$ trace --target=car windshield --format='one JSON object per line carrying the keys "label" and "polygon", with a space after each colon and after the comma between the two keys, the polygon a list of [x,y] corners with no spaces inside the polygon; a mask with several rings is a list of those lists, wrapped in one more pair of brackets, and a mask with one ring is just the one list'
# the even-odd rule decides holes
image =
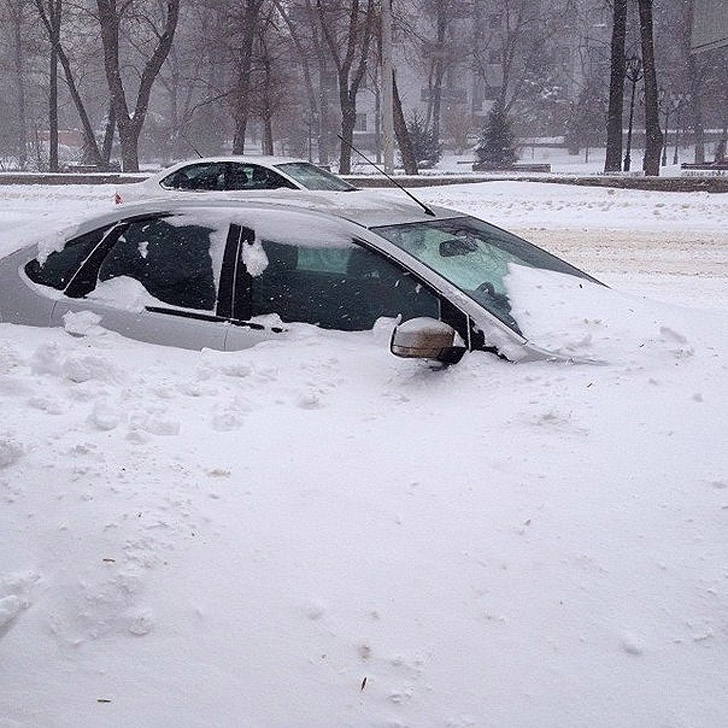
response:
{"label": "car windshield", "polygon": [[356,189],[352,185],[331,173],[312,164],[307,162],[290,162],[275,165],[276,168],[288,175],[309,190],[328,191],[351,191]]}
{"label": "car windshield", "polygon": [[505,278],[513,264],[567,274],[594,281],[591,277],[560,259],[508,232],[472,217],[453,218],[371,228],[372,230],[410,254],[447,280],[515,331],[521,333],[520,328],[512,313]]}

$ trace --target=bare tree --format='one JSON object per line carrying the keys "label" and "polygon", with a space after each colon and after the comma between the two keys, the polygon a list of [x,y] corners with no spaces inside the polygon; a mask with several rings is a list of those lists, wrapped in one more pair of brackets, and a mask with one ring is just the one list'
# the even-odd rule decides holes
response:
{"label": "bare tree", "polygon": [[425,9],[433,16],[435,35],[434,41],[424,40],[425,53],[430,59],[430,68],[428,82],[428,100],[427,121],[431,128],[435,142],[439,144],[440,134],[443,83],[446,72],[459,55],[457,51],[458,45],[451,40],[446,42],[457,0],[429,0],[425,4]]}
{"label": "bare tree", "polygon": [[12,58],[11,65],[13,78],[16,89],[16,104],[12,107],[15,111],[15,137],[14,146],[20,168],[25,168],[27,161],[27,133],[25,53],[23,39],[27,15],[24,0],[7,0],[3,3],[11,29],[11,38]]}
{"label": "bare tree", "polygon": [[277,23],[278,17],[272,6],[260,24],[256,41],[256,55],[258,60],[253,78],[252,96],[255,110],[255,117],[260,120],[262,128],[262,138],[261,143],[263,154],[274,155],[274,139],[273,122],[287,102],[295,95],[291,93],[289,81],[291,81],[290,68],[285,67],[285,60],[291,51],[286,40],[278,31]]}
{"label": "bare tree", "polygon": [[204,149],[220,151],[234,134],[234,63],[237,56],[237,23],[233,23],[232,4],[221,0],[197,0],[194,4],[186,3],[187,12],[181,14],[170,52],[159,73],[161,95],[153,94],[151,102],[166,102],[167,138],[161,137],[154,151],[166,153],[175,159],[192,152],[200,156]]}
{"label": "bare tree", "polygon": [[[312,84],[310,92],[316,95],[310,102],[317,112],[312,116],[314,121],[317,141],[319,163],[325,166],[329,165],[332,146],[332,131],[340,122],[333,120],[332,102],[331,98],[337,84],[336,75],[333,71],[327,44],[323,36],[320,23],[320,11],[314,0],[303,0],[303,4],[295,5],[301,22],[290,25],[292,37],[296,39],[294,45],[300,62]],[[315,61],[315,66],[309,63],[312,57]]]}
{"label": "bare tree", "polygon": [[253,66],[253,57],[255,40],[257,36],[261,12],[265,0],[241,0],[240,6],[242,13],[237,18],[233,17],[233,26],[236,31],[240,30],[239,45],[236,50],[234,86],[233,85],[232,105],[235,127],[232,150],[234,154],[243,154],[245,147],[246,135],[250,112],[251,77]]}
{"label": "bare tree", "polygon": [[493,105],[502,107],[506,113],[510,113],[514,105],[522,99],[526,88],[534,76],[539,74],[548,60],[546,48],[562,27],[568,12],[568,4],[553,2],[546,8],[532,0],[498,0],[490,14],[482,18],[473,53],[473,67],[487,87],[498,89]]}
{"label": "bare tree", "polygon": [[[109,156],[105,156],[99,149],[90,117],[77,84],[69,56],[65,49],[61,39],[63,8],[63,0],[35,0],[35,7],[48,36],[51,47],[50,64],[50,103],[49,122],[51,137],[51,142],[49,166],[51,170],[58,170],[58,95],[57,66],[59,62],[63,69],[67,87],[81,121],[86,161],[92,164],[100,165],[109,161]],[[110,154],[110,147],[104,149]]]}
{"label": "bare tree", "polygon": [[[315,128],[319,151],[319,160],[328,163],[327,145],[325,141],[325,111],[319,108],[319,102],[321,95],[317,93],[307,45],[298,25],[292,19],[289,10],[281,0],[274,0],[275,6],[287,30],[300,67],[309,109],[309,124]],[[323,58],[323,52],[319,43],[314,52],[315,58]],[[315,37],[318,41],[316,23],[311,26]],[[308,7],[307,16],[312,17],[312,9]]]}
{"label": "bare tree", "polygon": [[643,167],[646,175],[658,177],[660,169],[660,160],[663,142],[663,135],[660,127],[657,73],[655,63],[653,32],[652,0],[639,0],[640,34],[643,66],[644,70],[646,143]]}
{"label": "bare tree", "polygon": [[351,173],[351,148],[356,120],[356,105],[358,93],[365,76],[375,21],[374,2],[366,2],[366,9],[361,8],[360,0],[352,0],[348,8],[344,4],[331,1],[317,0],[316,6],[322,34],[336,68],[341,116],[341,134],[342,140],[339,167],[339,173],[347,174]]}
{"label": "bare tree", "polygon": [[[97,0],[98,17],[104,54],[104,66],[118,131],[122,158],[122,166],[125,171],[139,171],[138,151],[139,137],[147,115],[152,87],[170,50],[179,17],[180,0],[166,0],[166,14],[159,25],[153,14],[144,12],[147,8],[138,8],[135,0]],[[135,103],[131,109],[125,92],[120,55],[120,29],[124,19],[132,22],[140,29],[147,29],[151,32],[153,49],[144,62],[139,80]]]}

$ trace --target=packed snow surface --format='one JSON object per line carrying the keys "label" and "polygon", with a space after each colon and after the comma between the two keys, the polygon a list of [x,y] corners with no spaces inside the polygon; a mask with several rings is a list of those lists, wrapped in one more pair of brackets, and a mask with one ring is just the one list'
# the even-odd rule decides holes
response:
{"label": "packed snow surface", "polygon": [[[728,196],[617,191],[514,182],[422,189],[423,200],[464,209],[531,238],[608,283],[613,289],[516,268],[506,282],[533,337],[599,364],[513,363],[480,352],[445,370],[389,355],[386,327],[345,335],[300,325],[292,338],[233,353],[184,351],[133,342],[104,330],[92,316],[70,315],[63,330],[0,325],[0,726],[33,728],[215,726],[355,728],[724,727],[728,692],[728,323]],[[0,254],[112,204],[110,187],[0,187]]]}

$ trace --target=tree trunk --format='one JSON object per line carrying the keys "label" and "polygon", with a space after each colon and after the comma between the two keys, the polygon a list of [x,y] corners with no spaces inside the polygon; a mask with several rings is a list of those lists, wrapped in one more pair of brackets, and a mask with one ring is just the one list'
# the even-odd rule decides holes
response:
{"label": "tree trunk", "polygon": [[261,33],[260,45],[263,69],[263,87],[261,96],[262,104],[262,108],[260,113],[263,127],[262,134],[262,151],[264,155],[272,156],[274,152],[273,129],[272,123],[273,111],[273,106],[271,102],[272,82],[271,61],[270,52]]}
{"label": "tree trunk", "polygon": [[341,126],[341,134],[342,140],[339,165],[339,173],[346,175],[351,173],[351,156],[353,141],[353,133],[356,122],[356,106],[355,99],[351,98],[347,90],[343,90],[340,94],[340,102],[342,115]]}
{"label": "tree trunk", "polygon": [[263,122],[262,149],[262,154],[271,156],[274,155],[273,128],[272,125],[272,120],[270,112],[267,109],[264,113]]}
{"label": "tree trunk", "polygon": [[445,47],[445,34],[447,23],[447,12],[449,8],[447,3],[443,2],[438,4],[437,15],[437,38],[436,42],[437,54],[435,61],[433,72],[432,101],[432,132],[435,143],[439,143],[440,139],[442,88],[445,70],[445,61],[444,57]]}
{"label": "tree trunk", "polygon": [[123,117],[118,120],[117,125],[121,155],[122,169],[125,171],[130,171],[135,172],[139,171],[138,146],[138,126],[132,123],[130,117]]}
{"label": "tree trunk", "polygon": [[51,0],[49,9],[51,22],[50,39],[51,46],[50,51],[49,96],[49,172],[59,172],[59,139],[58,116],[58,48],[60,41],[61,6],[62,0]]}
{"label": "tree trunk", "polygon": [[412,147],[411,142],[407,128],[395,75],[393,73],[394,128],[396,137],[403,163],[405,173],[409,175],[418,175],[418,170],[417,161]]}
{"label": "tree trunk", "polygon": [[607,124],[607,143],[604,172],[610,172],[621,171],[622,157],[622,136],[623,104],[625,69],[625,56],[624,51],[625,45],[627,18],[627,0],[614,0],[613,23],[611,43],[611,67],[609,101]]}
{"label": "tree trunk", "polygon": [[102,145],[102,161],[105,165],[109,165],[113,146],[113,139],[116,126],[116,121],[113,104],[110,103],[105,121],[104,135]]}
{"label": "tree trunk", "polygon": [[9,8],[12,14],[13,30],[13,56],[15,80],[17,91],[17,125],[16,148],[20,168],[25,169],[27,165],[27,135],[26,102],[23,44],[22,45],[23,34],[22,30],[23,12],[23,5],[22,0],[17,5],[10,3]]}
{"label": "tree trunk", "polygon": [[329,96],[328,79],[324,70],[324,66],[321,66],[319,77],[320,82],[318,103],[319,107],[317,133],[318,159],[321,165],[328,168],[330,164],[330,139],[332,135],[330,129],[329,118],[331,113],[330,109]]}
{"label": "tree trunk", "polygon": [[260,8],[263,0],[245,0],[244,31],[240,54],[240,58],[236,82],[233,112],[235,127],[232,154],[244,154],[250,103],[250,82],[252,70],[253,48],[258,26]]}
{"label": "tree trunk", "polygon": [[642,168],[647,176],[659,176],[661,154],[663,142],[663,134],[660,128],[658,90],[654,53],[653,31],[652,0],[638,0],[639,8],[641,45],[644,74],[645,98],[645,119],[646,137],[645,154]]}

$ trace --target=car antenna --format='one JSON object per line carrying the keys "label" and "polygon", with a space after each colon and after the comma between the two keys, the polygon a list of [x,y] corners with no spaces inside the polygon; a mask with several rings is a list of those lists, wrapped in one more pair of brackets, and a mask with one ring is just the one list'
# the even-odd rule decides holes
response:
{"label": "car antenna", "polygon": [[192,143],[186,135],[180,130],[179,132],[184,141],[188,144],[197,155],[201,160],[203,156],[200,152]]}
{"label": "car antenna", "polygon": [[390,175],[371,160],[352,144],[344,139],[340,134],[337,134],[338,138],[352,150],[360,156],[377,171],[388,179],[393,184],[408,196],[424,210],[426,214],[436,217],[436,213],[427,205],[416,197]]}

